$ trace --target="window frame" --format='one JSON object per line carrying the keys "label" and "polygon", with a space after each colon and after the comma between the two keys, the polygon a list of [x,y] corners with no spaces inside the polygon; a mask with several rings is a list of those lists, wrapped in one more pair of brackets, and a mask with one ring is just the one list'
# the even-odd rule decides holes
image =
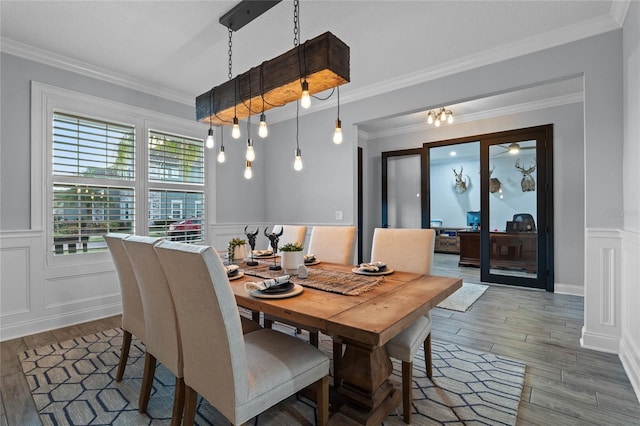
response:
{"label": "window frame", "polygon": [[[47,267],[90,263],[111,260],[108,251],[83,253],[79,256],[55,256],[53,250],[49,250],[53,237],[54,222],[52,189],[55,182],[61,181],[53,178],[53,113],[58,112],[101,121],[105,121],[134,127],[135,143],[134,151],[136,180],[128,185],[134,189],[135,198],[134,209],[134,231],[144,236],[148,232],[149,214],[147,197],[150,186],[148,164],[148,142],[150,131],[158,131],[204,141],[208,127],[201,123],[162,113],[33,81],[31,87],[31,228],[36,231],[40,231],[45,239],[45,249],[47,261]],[[210,169],[214,166],[210,150],[204,148],[204,182],[198,189],[203,192],[206,204],[204,223],[210,223],[215,220],[212,200],[215,200],[215,185],[210,181],[214,174]],[[192,185],[161,183],[152,182],[151,187],[157,188],[182,190],[193,189]],[[95,179],[95,186],[112,184],[104,179]]]}

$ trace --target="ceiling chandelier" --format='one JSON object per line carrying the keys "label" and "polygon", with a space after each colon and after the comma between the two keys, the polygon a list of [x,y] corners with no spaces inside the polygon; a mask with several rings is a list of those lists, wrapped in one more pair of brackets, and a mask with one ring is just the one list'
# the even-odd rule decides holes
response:
{"label": "ceiling chandelier", "polygon": [[430,110],[427,114],[427,124],[435,124],[436,127],[439,127],[441,123],[446,122],[452,125],[453,121],[453,115],[452,111],[446,110],[443,106],[440,110],[434,112],[434,111]]}
{"label": "ceiling chandelier", "polygon": [[[301,44],[299,42],[299,0],[294,0],[294,48],[243,73],[232,77],[232,34],[282,0],[256,1],[243,0],[218,20],[228,29],[229,39],[229,72],[227,81],[198,96],[196,100],[196,119],[209,125],[206,147],[214,147],[213,134],[213,126],[232,125],[232,138],[240,139],[239,119],[248,118],[247,132],[249,132],[251,115],[255,114],[260,116],[258,135],[262,138],[268,137],[268,132],[265,111],[295,101],[303,108],[309,108],[311,104],[311,96],[322,91],[335,88],[350,81],[349,57],[350,53],[348,46],[329,31]],[[296,111],[296,132],[295,169],[299,170],[302,166],[298,137],[298,114]],[[251,170],[251,162],[255,160],[252,140],[249,134],[246,157],[246,169]],[[338,99],[338,117],[336,121],[333,141],[337,144],[342,143],[342,132],[339,114],[339,96]],[[224,149],[221,144],[221,155],[224,159]],[[252,105],[259,105],[258,109],[253,110]]]}

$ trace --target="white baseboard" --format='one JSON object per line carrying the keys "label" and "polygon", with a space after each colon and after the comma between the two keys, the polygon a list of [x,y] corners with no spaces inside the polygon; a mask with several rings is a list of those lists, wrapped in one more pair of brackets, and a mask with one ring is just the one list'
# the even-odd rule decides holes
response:
{"label": "white baseboard", "polygon": [[584,297],[584,286],[572,284],[554,283],[554,293],[570,295]]}
{"label": "white baseboard", "polygon": [[595,333],[586,331],[583,325],[582,332],[582,336],[580,340],[581,347],[598,351],[610,353],[618,354],[620,349],[620,338],[614,336]]}
{"label": "white baseboard", "polygon": [[29,335],[74,325],[90,321],[101,319],[122,313],[122,304],[119,302],[79,311],[77,311],[37,319],[19,322],[0,328],[0,341],[4,341]]}
{"label": "white baseboard", "polygon": [[637,397],[640,403],[640,349],[630,335],[623,333],[623,337],[620,344],[620,351],[619,356],[623,366]]}

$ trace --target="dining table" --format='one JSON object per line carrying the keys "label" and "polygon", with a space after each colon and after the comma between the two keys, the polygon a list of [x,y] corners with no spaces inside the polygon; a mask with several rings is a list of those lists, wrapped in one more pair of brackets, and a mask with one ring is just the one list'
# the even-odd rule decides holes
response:
{"label": "dining table", "polygon": [[[394,386],[389,379],[393,371],[392,362],[385,348],[387,342],[462,286],[462,278],[418,274],[391,270],[379,274],[363,272],[354,266],[320,262],[313,266],[309,266],[307,279],[292,275],[290,280],[298,290],[293,297],[257,297],[256,293],[245,288],[246,283],[281,275],[283,271],[269,271],[261,261],[261,266],[251,267],[239,262],[240,277],[229,281],[237,304],[249,310],[278,318],[306,329],[317,330],[344,344],[345,348],[342,357],[334,360],[334,387],[339,403],[332,406],[331,424],[340,424],[347,420],[352,423],[368,425],[379,425],[401,402],[401,390]],[[356,289],[348,294],[340,294],[338,289],[315,285],[325,277],[331,277],[333,283],[343,281]],[[353,286],[355,275],[368,277],[370,283],[359,289]]]}

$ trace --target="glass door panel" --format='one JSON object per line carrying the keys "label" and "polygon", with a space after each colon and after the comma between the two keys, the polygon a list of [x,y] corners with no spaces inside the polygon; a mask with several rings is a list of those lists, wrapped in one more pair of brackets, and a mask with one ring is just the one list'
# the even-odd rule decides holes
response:
{"label": "glass door panel", "polygon": [[387,215],[387,219],[385,225],[392,228],[421,228],[422,219],[421,200],[421,155],[406,155],[389,157],[386,159],[387,173],[387,201],[386,205]]}
{"label": "glass door panel", "polygon": [[488,222],[489,226],[489,273],[493,275],[516,276],[537,279],[537,215],[536,182],[538,181],[536,171],[536,140],[520,140],[507,143],[496,144],[489,146],[488,184],[489,198]]}

